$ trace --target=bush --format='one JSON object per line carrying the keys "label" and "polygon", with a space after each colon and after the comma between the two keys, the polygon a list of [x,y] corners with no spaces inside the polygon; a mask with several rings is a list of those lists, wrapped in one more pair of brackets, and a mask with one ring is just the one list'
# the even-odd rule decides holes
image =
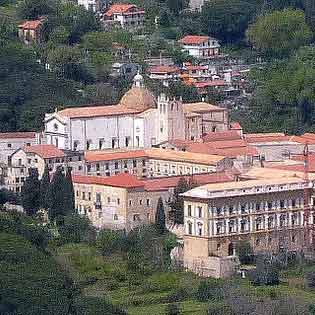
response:
{"label": "bush", "polygon": [[309,289],[314,290],[315,286],[315,273],[313,272],[308,272],[305,277],[306,288],[307,287]]}
{"label": "bush", "polygon": [[178,304],[171,303],[173,304],[168,304],[166,307],[166,315],[179,315],[181,314],[180,307]]}
{"label": "bush", "polygon": [[201,302],[205,302],[211,300],[215,300],[222,299],[223,297],[223,289],[221,285],[218,281],[214,280],[210,282],[209,280],[202,280],[197,290],[196,295],[197,300]]}
{"label": "bush", "polygon": [[95,230],[92,226],[90,222],[86,217],[82,217],[76,214],[58,218],[58,229],[60,234],[60,238],[61,244],[86,242],[89,243],[94,243],[95,239]]}
{"label": "bush", "polygon": [[190,292],[185,288],[182,287],[178,289],[178,290],[166,297],[166,301],[170,303],[183,301],[184,300],[190,297]]}
{"label": "bush", "polygon": [[278,285],[279,283],[279,274],[278,269],[275,263],[269,258],[262,256],[257,258],[257,263],[255,272],[253,272],[251,282],[255,285]]}
{"label": "bush", "polygon": [[253,261],[253,252],[250,243],[247,241],[241,241],[236,244],[236,252],[238,256],[241,263],[242,264],[251,264]]}
{"label": "bush", "polygon": [[104,256],[109,255],[115,252],[120,251],[126,241],[126,238],[124,232],[120,231],[107,230],[103,230],[99,232],[99,233],[96,240],[96,246],[101,252]]}
{"label": "bush", "polygon": [[230,306],[223,304],[210,304],[207,311],[207,315],[232,315],[232,311]]}

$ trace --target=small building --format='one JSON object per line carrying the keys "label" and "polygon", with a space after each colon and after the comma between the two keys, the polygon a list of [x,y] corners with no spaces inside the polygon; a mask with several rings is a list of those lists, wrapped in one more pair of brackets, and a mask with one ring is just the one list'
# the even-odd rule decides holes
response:
{"label": "small building", "polygon": [[34,145],[26,146],[15,151],[11,156],[7,171],[7,176],[5,179],[6,186],[10,191],[20,192],[26,178],[29,174],[29,170],[32,168],[37,168],[39,175],[39,179],[43,175],[46,164],[50,172],[54,172],[58,166],[78,168],[73,170],[80,172],[83,168],[83,153],[77,152],[74,155],[73,151],[68,154],[53,145],[42,144],[40,145]]}
{"label": "small building", "polygon": [[9,162],[9,157],[17,150],[25,146],[29,146],[37,144],[41,143],[40,142],[40,134],[35,132],[9,132],[7,133],[0,133],[0,162],[6,164],[10,163]]}
{"label": "small building", "polygon": [[150,79],[154,80],[158,80],[162,82],[164,86],[168,86],[170,82],[173,82],[178,80],[180,76],[180,70],[179,68],[175,66],[162,65],[159,65],[155,66],[149,67],[147,71]]}
{"label": "small building", "polygon": [[94,12],[94,13],[99,12],[102,8],[102,1],[100,0],[78,0],[78,5],[79,5],[83,6],[86,10]]}
{"label": "small building", "polygon": [[112,70],[110,76],[114,78],[119,79],[132,80],[132,79],[137,73],[141,71],[141,65],[140,65],[136,63],[121,63],[117,62],[112,64]]}
{"label": "small building", "polygon": [[41,18],[37,20],[30,20],[26,21],[18,26],[19,30],[19,38],[26,44],[38,44],[42,42],[43,38],[42,39],[43,34],[42,32],[45,21],[45,18]]}
{"label": "small building", "polygon": [[188,35],[179,40],[179,44],[182,46],[182,50],[186,52],[191,56],[198,59],[210,59],[216,57],[218,57],[220,53],[220,47],[221,47],[217,39],[214,38],[209,36]]}
{"label": "small building", "polygon": [[105,26],[118,25],[124,29],[132,31],[138,29],[143,28],[145,19],[145,11],[132,4],[113,4],[108,8],[106,9],[102,16],[103,21]]}

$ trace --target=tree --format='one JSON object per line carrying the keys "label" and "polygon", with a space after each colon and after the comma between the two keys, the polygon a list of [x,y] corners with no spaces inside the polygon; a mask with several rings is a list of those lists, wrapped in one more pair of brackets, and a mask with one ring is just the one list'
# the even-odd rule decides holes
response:
{"label": "tree", "polygon": [[60,216],[64,216],[68,214],[68,209],[65,208],[64,205],[66,197],[66,183],[64,175],[61,167],[58,167],[52,179],[51,184],[49,190],[49,201],[50,205],[48,214],[51,221],[55,220],[56,218]]}
{"label": "tree", "polygon": [[41,16],[51,14],[55,12],[57,5],[57,1],[51,0],[24,0],[20,2],[19,2],[17,10],[18,14],[21,19],[36,19]]}
{"label": "tree", "polygon": [[174,190],[174,194],[172,200],[169,204],[171,208],[170,215],[170,220],[175,224],[183,224],[184,222],[184,204],[183,197],[179,195],[189,190],[189,186],[184,177],[180,178],[177,185]]}
{"label": "tree", "polygon": [[185,1],[183,0],[166,0],[166,3],[170,11],[176,16],[178,16],[180,12],[184,9],[185,3]]}
{"label": "tree", "polygon": [[158,200],[157,208],[155,216],[155,224],[159,232],[162,234],[165,232],[166,228],[165,218],[165,214],[163,202],[162,198],[160,197]]}
{"label": "tree", "polygon": [[241,263],[242,264],[248,264],[252,262],[252,258],[253,252],[250,243],[247,241],[239,241],[236,245],[236,252],[238,256]]}
{"label": "tree", "polygon": [[44,172],[40,181],[40,207],[47,210],[49,207],[49,192],[50,182],[50,178],[48,166],[46,163],[45,167]]}
{"label": "tree", "polygon": [[93,242],[95,241],[95,232],[88,218],[84,217],[80,217],[80,216],[76,214],[72,214],[64,217],[63,220],[63,224],[59,226],[59,231],[62,244],[70,243]]}
{"label": "tree", "polygon": [[181,313],[180,307],[179,304],[173,303],[169,304],[167,304],[166,307],[166,315],[180,315]]}
{"label": "tree", "polygon": [[229,42],[235,42],[243,39],[249,23],[255,15],[256,11],[256,4],[250,3],[244,0],[232,0],[228,1],[224,0],[212,0],[206,2],[202,8],[201,17],[201,24],[203,32],[207,33],[224,41]]}
{"label": "tree", "polygon": [[277,267],[275,263],[272,259],[271,257],[261,255],[257,257],[256,265],[256,269],[253,275],[252,283],[255,285],[278,285],[279,283],[279,272]]}
{"label": "tree", "polygon": [[304,4],[305,12],[306,21],[311,28],[314,29],[315,25],[315,2],[312,0],[304,0]]}
{"label": "tree", "polygon": [[283,11],[275,11],[269,14],[259,17],[255,23],[249,27],[247,37],[254,47],[269,56],[284,57],[295,51],[300,47],[309,43],[312,37],[312,33],[306,23],[304,13],[300,10],[287,9]]}
{"label": "tree", "polygon": [[38,171],[36,168],[32,168],[30,169],[29,170],[29,175],[26,179],[21,192],[21,197],[22,205],[24,209],[28,215],[32,215],[34,214],[39,210],[40,204],[39,199],[40,201],[40,183],[38,177]]}
{"label": "tree", "polygon": [[73,184],[72,179],[71,168],[69,167],[68,166],[66,170],[65,183],[65,195],[64,208],[67,213],[74,213],[75,209],[75,196]]}

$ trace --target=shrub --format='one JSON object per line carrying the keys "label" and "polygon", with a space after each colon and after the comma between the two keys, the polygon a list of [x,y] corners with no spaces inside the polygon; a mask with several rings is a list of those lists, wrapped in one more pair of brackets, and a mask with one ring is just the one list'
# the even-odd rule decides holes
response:
{"label": "shrub", "polygon": [[207,315],[232,315],[232,311],[230,306],[222,304],[210,304],[207,311]]}
{"label": "shrub", "polygon": [[257,258],[257,263],[255,272],[253,272],[251,282],[255,285],[278,285],[279,283],[279,274],[278,269],[275,263],[270,259],[266,257],[262,256]]}
{"label": "shrub", "polygon": [[222,299],[223,297],[223,290],[221,284],[217,281],[212,281],[210,282],[206,280],[202,280],[198,288],[196,293],[196,297],[200,302],[204,302],[210,300],[215,300]]}
{"label": "shrub", "polygon": [[183,301],[183,300],[187,299],[190,295],[190,294],[186,288],[180,287],[178,290],[171,294],[166,297],[166,301],[170,303]]}
{"label": "shrub", "polygon": [[173,304],[168,304],[166,307],[166,315],[179,315],[181,314],[180,307],[178,304],[171,303]]}
{"label": "shrub", "polygon": [[308,272],[305,277],[306,286],[308,289],[312,289],[312,291],[315,287],[315,273],[313,272]]}
{"label": "shrub", "polygon": [[247,241],[241,241],[236,244],[236,252],[238,256],[241,263],[242,264],[249,264],[253,262],[253,252],[250,243]]}
{"label": "shrub", "polygon": [[96,247],[101,250],[102,254],[105,255],[109,255],[113,253],[114,252],[120,251],[126,239],[124,232],[120,231],[107,230],[104,230],[100,231],[97,237],[96,243]]}

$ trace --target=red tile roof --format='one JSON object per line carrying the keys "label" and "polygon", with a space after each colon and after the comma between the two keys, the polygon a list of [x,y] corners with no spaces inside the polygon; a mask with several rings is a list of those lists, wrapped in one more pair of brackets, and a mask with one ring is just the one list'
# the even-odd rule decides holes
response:
{"label": "red tile roof", "polygon": [[231,130],[241,130],[242,128],[239,122],[231,122],[230,125]]}
{"label": "red tile roof", "polygon": [[200,36],[192,35],[188,35],[179,40],[179,43],[184,44],[202,44],[204,42],[209,40],[211,38],[208,36]]}
{"label": "red tile roof", "polygon": [[109,186],[124,188],[137,188],[144,187],[144,183],[140,180],[138,180],[136,176],[128,174],[124,173],[120,174],[108,177],[100,176],[77,175],[73,175],[72,178],[73,178],[73,182],[79,184],[91,184]]}
{"label": "red tile roof", "polygon": [[113,105],[97,106],[77,107],[67,108],[58,112],[58,116],[59,115],[63,117],[75,118],[94,117],[104,116],[123,115],[140,113],[141,111],[139,110],[129,109],[119,104],[120,105]]}
{"label": "red tile roof", "polygon": [[257,156],[258,154],[257,150],[254,147],[250,146],[240,146],[220,148],[216,148],[211,145],[212,144],[206,143],[195,143],[193,144],[192,144],[186,148],[187,151],[199,153],[216,155],[223,156],[231,158],[235,158],[239,156]]}
{"label": "red tile roof", "polygon": [[151,73],[157,73],[161,74],[170,73],[179,73],[180,71],[180,69],[178,67],[174,66],[160,65],[156,65],[158,66],[153,66],[149,68],[148,67],[148,72]]}
{"label": "red tile roof", "polygon": [[145,190],[150,191],[168,190],[170,188],[176,187],[177,184],[181,177],[187,180],[191,180],[196,183],[200,185],[208,184],[210,183],[229,182],[234,180],[234,176],[232,174],[228,174],[224,172],[220,173],[200,174],[189,176],[174,176],[162,178],[158,178],[150,179],[143,180],[145,186]]}
{"label": "red tile roof", "polygon": [[248,143],[256,143],[273,142],[286,142],[293,141],[292,137],[290,136],[281,135],[277,136],[269,136],[267,133],[266,136],[260,136],[254,137],[252,136],[248,137],[248,135],[245,135],[245,138]]}
{"label": "red tile roof", "polygon": [[[128,13],[130,9],[136,9],[137,7],[136,5],[132,4],[117,4],[119,3],[111,5],[105,13],[105,15],[109,17],[113,15],[114,14],[121,14]],[[139,9],[140,12],[145,12],[143,11]]]}
{"label": "red tile roof", "polygon": [[19,28],[24,29],[35,30],[39,28],[43,23],[43,20],[28,20],[30,21],[26,21],[18,26]]}
{"label": "red tile roof", "polygon": [[147,156],[146,152],[143,150],[133,150],[131,151],[112,152],[96,151],[86,151],[85,154],[85,158],[86,162],[109,161],[114,160],[134,159],[137,158],[143,158]]}
{"label": "red tile roof", "polygon": [[36,154],[45,159],[52,158],[63,157],[65,156],[64,152],[57,148],[56,146],[52,145],[44,144],[40,144],[42,145],[37,145],[27,146],[23,147],[23,151],[28,153],[32,153]]}
{"label": "red tile roof", "polygon": [[0,133],[0,139],[24,139],[22,138],[29,139],[35,139],[36,137],[36,132],[9,132],[7,133]]}
{"label": "red tile roof", "polygon": [[196,66],[192,65],[189,65],[185,67],[186,69],[190,71],[197,70],[207,70],[208,68],[207,66],[203,66],[197,65]]}
{"label": "red tile roof", "polygon": [[194,84],[196,88],[200,88],[220,86],[225,86],[226,84],[227,83],[223,80],[214,80],[210,81],[196,82]]}
{"label": "red tile roof", "polygon": [[227,130],[229,131],[211,132],[210,132],[203,136],[202,138],[204,142],[220,141],[225,140],[237,140],[241,139],[241,137],[238,133],[237,131],[231,130]]}

